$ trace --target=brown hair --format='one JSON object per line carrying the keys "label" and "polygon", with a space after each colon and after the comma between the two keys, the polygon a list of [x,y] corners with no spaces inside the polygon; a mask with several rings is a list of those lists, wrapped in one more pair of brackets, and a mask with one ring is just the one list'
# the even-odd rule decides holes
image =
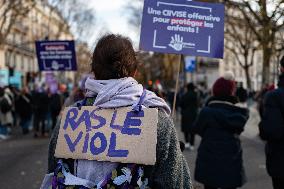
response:
{"label": "brown hair", "polygon": [[98,42],[94,51],[91,66],[96,78],[101,80],[114,79],[118,79],[120,78],[134,76],[136,70],[138,65],[135,53],[131,41],[127,38],[120,35],[109,34],[100,38]]}

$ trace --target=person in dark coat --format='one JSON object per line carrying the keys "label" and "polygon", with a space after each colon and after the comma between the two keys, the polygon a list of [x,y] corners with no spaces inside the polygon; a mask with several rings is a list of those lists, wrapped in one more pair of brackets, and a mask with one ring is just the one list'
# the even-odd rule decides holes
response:
{"label": "person in dark coat", "polygon": [[259,125],[260,133],[261,138],[267,141],[266,146],[266,165],[268,173],[272,178],[273,185],[274,189],[284,189],[284,56],[281,61],[281,74],[279,78],[278,89],[271,91],[267,93],[264,99],[264,103],[263,114],[262,119]]}
{"label": "person in dark coat", "polygon": [[201,111],[192,130],[202,137],[201,143],[199,147],[196,163],[195,176],[195,180],[205,185],[205,189],[215,189],[219,188],[226,189],[232,189],[240,187],[245,183],[245,174],[243,164],[241,142],[239,136],[244,131],[244,127],[249,117],[248,110],[235,105],[238,101],[235,95],[235,83],[231,78],[229,79],[221,77],[217,80],[213,86],[213,96],[208,101],[205,107]]}
{"label": "person in dark coat", "polygon": [[20,125],[22,128],[23,135],[24,134],[28,134],[29,132],[29,127],[31,123],[32,113],[32,101],[31,96],[28,92],[28,88],[26,87],[24,88],[23,88],[21,93],[19,97],[16,102],[16,110],[20,118]]}
{"label": "person in dark coat", "polygon": [[245,90],[242,83],[240,83],[238,89],[237,87],[236,95],[241,103],[245,103],[247,101],[248,97],[248,93],[246,89]]}
{"label": "person in dark coat", "polygon": [[40,135],[39,133],[40,125],[41,127],[41,135],[43,136],[47,136],[47,134],[45,128],[45,123],[47,116],[49,103],[49,99],[47,94],[42,87],[42,88],[37,91],[34,92],[32,98],[33,102],[34,120],[34,137],[38,137]]}
{"label": "person in dark coat", "polygon": [[54,92],[51,96],[49,100],[50,100],[50,110],[52,122],[52,128],[53,130],[56,124],[57,118],[60,113],[62,105],[63,105],[61,98],[61,96],[56,92]]}
{"label": "person in dark coat", "polygon": [[272,85],[266,84],[262,89],[256,96],[257,104],[257,109],[259,113],[261,119],[263,118],[264,100],[265,97],[268,92],[274,90],[275,88],[273,83]]}
{"label": "person in dark coat", "polygon": [[186,141],[185,148],[190,148],[192,151],[194,146],[195,135],[191,130],[193,124],[198,114],[198,96],[196,90],[195,92],[195,87],[193,83],[189,83],[187,86],[187,92],[182,96],[180,101],[181,113],[182,117],[181,122],[182,132],[184,133],[185,141]]}

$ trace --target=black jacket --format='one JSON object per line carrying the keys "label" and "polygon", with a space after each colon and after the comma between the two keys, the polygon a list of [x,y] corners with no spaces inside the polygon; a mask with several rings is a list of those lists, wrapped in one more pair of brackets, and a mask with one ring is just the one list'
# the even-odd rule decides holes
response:
{"label": "black jacket", "polygon": [[59,94],[57,93],[56,93],[52,95],[51,96],[49,100],[50,111],[51,113],[52,114],[56,116],[58,116],[61,110],[62,104],[61,98]]}
{"label": "black jacket", "polygon": [[279,85],[278,83],[279,88],[273,91],[267,93],[264,100],[264,104],[263,117],[259,125],[260,133],[261,138],[267,141],[266,150],[267,161],[266,159],[267,169],[270,176],[277,177],[284,177],[284,74],[280,75]]}
{"label": "black jacket", "polygon": [[190,128],[191,128],[197,116],[198,112],[198,96],[196,92],[194,91],[190,91],[183,95],[180,102],[180,103],[182,118],[182,122],[181,124],[183,133],[184,132],[190,132]]}
{"label": "black jacket", "polygon": [[245,181],[245,175],[243,166],[241,142],[240,141],[239,136],[243,131],[246,123],[249,117],[247,109],[241,108],[234,105],[237,101],[234,97],[225,97],[221,98],[213,98],[209,99],[207,106],[203,108],[198,117],[194,126],[193,130],[202,137],[202,140],[198,150],[195,173],[195,179],[199,182],[213,187],[230,188],[234,188],[242,186]]}
{"label": "black jacket", "polygon": [[32,115],[32,100],[30,95],[28,94],[24,94],[26,95],[20,95],[16,102],[16,110],[21,119],[31,119]]}
{"label": "black jacket", "polygon": [[236,96],[238,97],[240,102],[246,102],[248,97],[248,94],[247,89],[246,91],[243,87],[239,87],[236,92]]}
{"label": "black jacket", "polygon": [[43,115],[47,114],[49,106],[49,99],[47,93],[43,92],[34,92],[32,95],[32,99],[34,111],[35,115]]}

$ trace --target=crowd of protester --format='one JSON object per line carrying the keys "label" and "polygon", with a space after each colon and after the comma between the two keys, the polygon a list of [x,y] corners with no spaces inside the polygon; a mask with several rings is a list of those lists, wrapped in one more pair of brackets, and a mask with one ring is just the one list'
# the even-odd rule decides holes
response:
{"label": "crowd of protester", "polygon": [[[284,176],[283,172],[284,166],[284,86],[284,56],[281,61],[281,72],[277,89],[273,84],[264,86],[260,92],[247,91],[241,83],[236,82],[233,74],[229,72],[217,79],[210,90],[206,90],[202,85],[197,86],[193,83],[189,83],[177,95],[177,108],[181,114],[181,129],[184,135],[185,143],[182,148],[194,150],[195,140],[195,135],[199,135],[201,139],[196,158],[194,174],[195,180],[204,185],[204,189],[235,189],[243,186],[247,180],[243,163],[243,155],[240,135],[244,130],[249,117],[249,107],[252,101],[256,102],[261,120],[259,127],[259,137],[266,142],[265,152],[267,160],[267,170],[272,179],[274,189],[284,189]],[[92,64],[96,76],[104,80],[96,80],[90,77],[84,82],[86,89],[75,87],[70,93],[65,90],[52,90],[44,85],[34,87],[31,91],[28,87],[24,87],[20,90],[12,86],[0,87],[0,140],[4,140],[13,134],[13,129],[20,127],[23,135],[33,132],[33,137],[49,137],[52,131],[58,129],[57,121],[63,108],[87,98],[92,98],[95,105],[105,106],[109,99],[103,98],[102,94],[110,92],[114,87],[118,91],[113,91],[113,96],[117,95],[119,98],[113,100],[113,109],[126,104],[133,104],[133,98],[125,98],[123,95],[140,96],[135,92],[146,93],[144,98],[159,108],[159,121],[157,157],[157,162],[164,165],[158,169],[153,166],[149,168],[153,171],[146,174],[151,180],[153,186],[166,187],[166,179],[172,187],[190,188],[191,184],[187,163],[177,147],[177,139],[173,123],[170,119],[170,108],[165,101],[173,107],[174,92],[165,93],[161,87],[154,88],[150,86],[145,90],[132,78],[136,68],[135,61],[128,64],[134,64],[132,69],[121,66],[124,72],[115,69],[111,72],[102,65]],[[48,172],[52,173],[60,164],[54,156],[53,150],[56,144],[56,135],[54,135],[49,146],[49,161]],[[106,167],[111,171],[112,164],[104,162],[101,164],[97,162],[80,163],[79,169],[84,171],[86,166],[99,168]],[[101,40],[112,40],[129,45],[129,41],[124,37],[111,35]],[[103,42],[94,53],[102,53],[100,48],[107,48]],[[116,78],[105,83],[98,82],[111,78],[117,72],[121,74],[115,75]],[[164,153],[172,155],[163,163]],[[180,178],[180,182],[175,182],[169,175]],[[135,57],[130,45],[128,55]],[[96,104],[95,98],[100,98],[102,104]],[[91,175],[96,173],[97,169],[89,169]],[[161,176],[166,177],[160,182],[156,181]],[[101,62],[105,61],[103,56],[99,55]],[[106,85],[98,90],[96,86]],[[81,175],[92,181],[91,177]],[[123,98],[117,94],[122,93]],[[120,64],[124,61],[116,61]],[[169,173],[164,175],[165,170]],[[104,87],[109,87],[107,91]],[[165,149],[165,145],[170,147]],[[126,78],[121,79],[122,75]]]}
{"label": "crowd of protester", "polygon": [[[266,143],[267,170],[272,179],[274,189],[284,189],[283,161],[284,155],[283,141],[284,135],[284,58],[281,62],[281,74],[277,90],[273,85],[267,85],[260,92],[248,91],[241,84],[236,82],[233,74],[229,72],[217,79],[210,90],[206,90],[204,86],[200,86],[190,83],[178,93],[177,98],[176,109],[181,112],[181,127],[186,144],[178,143],[173,121],[170,115],[170,107],[166,104],[165,99],[172,108],[175,95],[173,91],[166,92],[162,91],[162,87],[149,86],[147,91],[133,78],[136,72],[137,64],[134,51],[128,39],[121,36],[108,35],[100,39],[95,49],[92,61],[92,71],[96,79],[88,78],[85,85],[87,92],[83,105],[94,105],[103,108],[116,108],[133,105],[138,102],[147,107],[155,107],[159,109],[157,137],[157,152],[155,165],[146,167],[142,165],[137,171],[137,167],[130,171],[134,175],[145,168],[145,182],[152,188],[192,188],[188,165],[181,151],[185,148],[193,151],[195,143],[195,135],[202,137],[198,149],[195,164],[195,169],[193,173],[195,180],[204,185],[204,189],[234,189],[242,187],[247,180],[243,161],[242,140],[240,136],[244,130],[249,117],[249,109],[253,100],[257,102],[257,106],[261,119],[259,126],[260,136]],[[95,186],[102,188],[109,186],[117,189],[117,182],[113,178],[104,180],[110,174],[119,173],[121,167],[128,167],[128,164],[99,161],[57,159],[54,155],[59,126],[57,124],[50,142],[49,150],[48,173],[45,178],[42,187],[43,189],[54,186],[66,187],[67,183],[61,182],[62,178],[73,178],[72,186],[82,185],[86,182],[91,184],[90,188]],[[137,187],[137,178],[133,177],[127,182],[122,182],[121,185],[126,188]],[[76,95],[70,96],[65,105],[69,106],[80,98],[84,98],[83,94],[79,93]],[[112,51],[128,56],[113,56]],[[71,168],[69,173],[65,175],[64,170]]]}
{"label": "crowd of protester", "polygon": [[[165,101],[173,107],[174,92],[170,91],[166,93],[158,88],[151,86],[146,90],[133,78],[137,68],[137,64],[134,51],[128,39],[121,36],[109,35],[101,39],[94,52],[94,57],[92,61],[92,70],[98,80],[90,77],[84,82],[86,89],[74,87],[70,94],[66,91],[52,90],[45,86],[36,86],[31,91],[27,86],[19,90],[13,87],[0,87],[0,140],[7,139],[15,126],[20,126],[24,135],[33,130],[33,137],[48,137],[52,130],[56,131],[51,139],[49,148],[48,177],[54,173],[52,183],[65,187],[65,183],[57,181],[62,178],[58,174],[58,165],[61,171],[63,165],[53,156],[58,136],[58,119],[63,107],[67,107],[83,99],[91,99],[91,104],[86,100],[84,105],[98,105],[102,108],[106,107],[111,101],[112,109],[132,105],[144,95],[142,105],[159,108],[156,166],[149,166],[145,173],[149,178],[149,184],[158,188],[191,188],[191,184],[188,166],[179,148],[174,126],[170,116],[170,108]],[[255,101],[260,115],[261,121],[259,125],[259,137],[266,142],[266,146],[267,170],[272,179],[274,189],[284,189],[284,161],[284,57],[281,61],[281,72],[277,90],[274,85],[266,85],[260,92],[247,91],[241,83],[237,84],[233,74],[229,72],[215,81],[211,90],[207,90],[202,86],[197,86],[193,83],[189,83],[186,87],[181,90],[177,96],[177,108],[181,114],[181,129],[184,135],[185,142],[184,149],[194,150],[195,135],[200,135],[201,141],[198,149],[194,174],[195,180],[203,184],[205,189],[234,189],[242,187],[246,181],[246,176],[244,167],[241,140],[240,135],[244,130],[249,117],[249,108],[251,101]],[[119,165],[108,162],[88,161],[81,160],[73,161],[63,160],[69,167],[77,166],[78,173],[71,171],[72,177],[77,180],[84,179],[91,183],[97,182],[98,178],[104,177],[116,170]],[[122,56],[117,57],[116,66],[111,62],[113,53],[104,53],[108,51],[120,51],[125,53],[129,56],[127,60]],[[114,49],[110,49],[108,44],[116,45]],[[132,186],[137,186],[135,182],[128,183]],[[114,184],[114,182],[107,180],[108,184]]]}
{"label": "crowd of protester", "polygon": [[48,137],[50,133],[56,125],[57,119],[61,111],[65,101],[67,100],[68,106],[78,100],[82,99],[84,95],[82,89],[76,87],[72,90],[70,96],[67,90],[51,90],[44,85],[39,87],[35,86],[31,91],[28,87],[24,87],[20,90],[12,86],[0,87],[0,140],[4,140],[10,137],[14,133],[11,131],[16,130],[17,127],[21,127],[22,133],[25,135],[33,131],[33,137]]}
{"label": "crowd of protester", "polygon": [[[261,91],[257,92],[252,91],[250,92],[245,89],[242,84],[236,84],[232,73],[227,73],[227,75],[219,78],[212,87],[212,90],[206,90],[201,86],[197,86],[193,83],[189,83],[177,96],[177,108],[181,114],[181,129],[184,135],[185,142],[184,149],[194,150],[195,144],[195,135],[201,136],[201,142],[198,151],[194,175],[196,180],[204,185],[204,189],[232,189],[240,187],[246,182],[245,170],[243,166],[242,149],[240,135],[243,131],[249,116],[248,106],[250,100],[255,101],[257,105],[256,107],[262,120],[260,124],[260,135],[263,140],[268,141],[266,149],[268,174],[272,177],[274,189],[278,189],[283,187],[283,177],[280,170],[284,167],[280,162],[283,157],[282,136],[283,125],[276,126],[284,123],[284,119],[281,107],[276,108],[279,112],[274,111],[277,102],[267,102],[269,97],[280,101],[283,99],[273,97],[279,95],[283,95],[281,88],[275,93],[275,85],[265,85]],[[56,124],[62,108],[70,106],[76,102],[85,98],[85,92],[83,89],[76,87],[70,92],[58,90],[51,90],[43,85],[32,90],[25,86],[20,90],[10,86],[0,88],[0,140],[5,140],[12,134],[12,130],[16,127],[20,127],[24,135],[33,132],[33,137],[49,137]],[[166,93],[154,87],[149,87],[156,95],[168,101],[170,105],[174,97],[174,93],[170,91]],[[276,120],[277,122],[275,128],[266,126]],[[280,76],[279,86],[283,86],[283,76]],[[279,102],[279,106],[283,105]]]}

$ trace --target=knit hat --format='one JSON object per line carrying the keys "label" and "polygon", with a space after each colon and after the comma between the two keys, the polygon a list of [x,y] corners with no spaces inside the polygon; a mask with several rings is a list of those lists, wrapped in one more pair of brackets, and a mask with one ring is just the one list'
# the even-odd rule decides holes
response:
{"label": "knit hat", "polygon": [[231,71],[226,71],[224,74],[223,78],[227,80],[229,80],[234,81],[235,79],[234,73]]}
{"label": "knit hat", "polygon": [[213,87],[212,91],[214,96],[234,96],[235,90],[236,92],[236,86],[235,81],[231,79],[227,79],[224,77],[220,77],[220,78],[216,80],[213,86]]}

